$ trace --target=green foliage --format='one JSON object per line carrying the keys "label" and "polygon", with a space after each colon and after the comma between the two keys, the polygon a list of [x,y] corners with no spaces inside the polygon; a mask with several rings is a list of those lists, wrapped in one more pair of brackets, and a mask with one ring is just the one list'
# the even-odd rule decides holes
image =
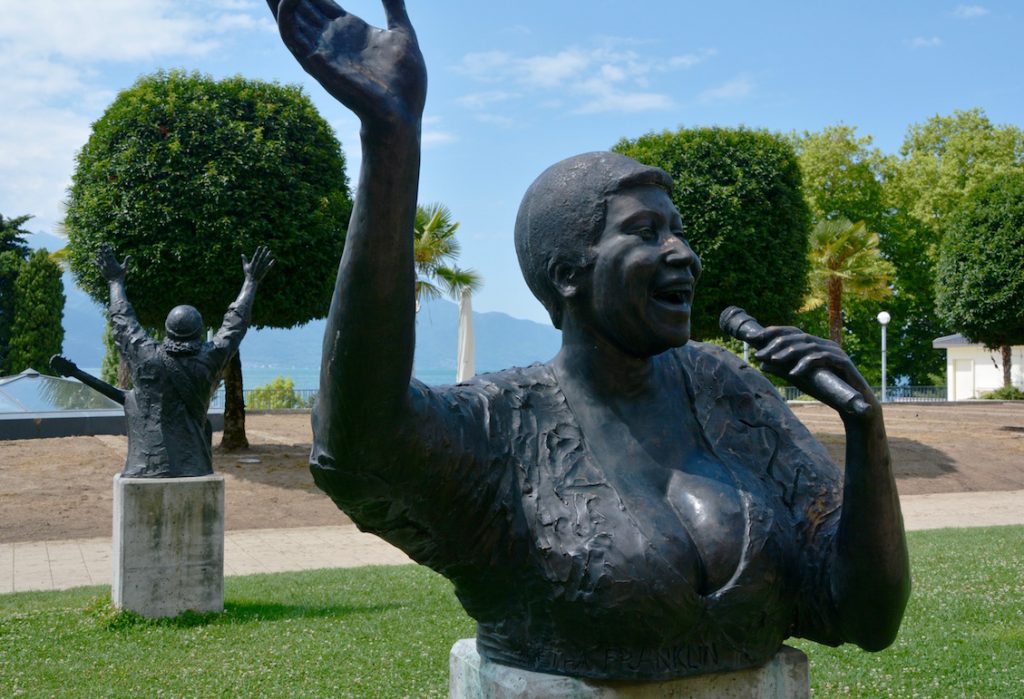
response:
{"label": "green foliage", "polygon": [[701,340],[721,335],[717,319],[726,305],[740,305],[765,325],[792,323],[806,291],[807,243],[810,215],[801,191],[801,176],[793,148],[782,137],[768,132],[747,129],[701,128],[648,134],[636,139],[622,139],[613,150],[667,171],[676,182],[672,199],[682,215],[689,241],[702,260],[704,272],[694,300],[693,336]]}
{"label": "green foliage", "polygon": [[278,376],[270,383],[251,390],[247,398],[246,403],[248,409],[296,409],[309,407],[302,397],[295,392],[293,379]]}
{"label": "green foliage", "polygon": [[972,190],[948,219],[949,224],[941,247],[936,288],[936,311],[949,325],[972,340],[993,348],[1024,343],[1024,171],[1000,174]]}
{"label": "green foliage", "polygon": [[885,305],[895,320],[890,328],[891,372],[895,375],[907,375],[912,383],[925,383],[930,376],[944,373],[944,354],[931,349],[931,340],[954,331],[936,311],[935,289],[939,244],[949,224],[948,219],[972,189],[995,174],[1020,170],[1024,164],[1024,133],[1017,126],[994,126],[982,110],[973,109],[935,117],[909,128],[898,158],[893,160],[886,176],[885,197],[890,219],[881,228],[883,253],[898,266],[895,296]]}
{"label": "green foliage", "polygon": [[[90,587],[60,592],[0,594],[0,684],[11,696],[52,696],[72,693],[78,696],[243,696],[446,697],[448,652],[456,639],[473,636],[474,624],[458,605],[450,583],[421,566],[398,566],[230,577],[225,580],[225,613],[217,615],[190,615],[168,620],[147,620],[109,608],[109,588]],[[897,642],[882,653],[867,653],[849,644],[835,649],[801,640],[789,640],[809,655],[814,696],[901,697],[1020,697],[1024,661],[1024,564],[1019,553],[1024,526],[910,532],[907,539],[914,568],[914,588]]]}
{"label": "green foliage", "polygon": [[101,368],[101,379],[110,384],[129,391],[132,387],[132,381],[130,371],[123,365],[113,335],[109,320],[105,323],[102,338],[104,349]]}
{"label": "green foliage", "polygon": [[31,367],[42,373],[53,374],[49,366],[49,357],[61,352],[64,334],[62,320],[65,298],[60,265],[51,260],[47,250],[41,249],[31,254],[17,278],[14,287],[14,318],[11,328],[7,365],[8,373],[17,373]]}
{"label": "green foliage", "polygon": [[934,116],[922,124],[911,125],[906,135],[892,185],[894,197],[917,220],[942,230],[947,217],[959,208],[961,202],[970,190],[997,174],[1021,169],[1024,164],[1024,131],[1015,126],[994,126],[983,111],[977,108],[966,111],[956,111],[950,116]]}
{"label": "green foliage", "polygon": [[827,127],[818,133],[807,132],[793,140],[803,178],[803,191],[815,222],[844,218],[854,221],[865,221],[870,230],[881,231],[885,213],[883,181],[887,166],[887,160],[877,148],[871,148],[872,136],[856,136],[856,128],[841,124]]}
{"label": "green foliage", "polygon": [[457,300],[462,290],[476,291],[482,283],[479,275],[471,269],[461,269],[454,265],[459,256],[460,246],[454,235],[460,223],[454,221],[450,210],[440,202],[417,206],[414,228],[414,258],[417,276],[416,285],[417,306],[424,300],[446,296]]}
{"label": "green foliage", "polygon": [[14,306],[15,300],[14,287],[18,276],[29,254],[29,247],[24,237],[30,233],[21,227],[32,217],[27,215],[7,219],[0,213],[0,375],[11,372],[6,371],[10,339],[15,310]]}
{"label": "green foliage", "polygon": [[138,318],[146,327],[161,327],[168,309],[183,302],[197,307],[209,326],[215,326],[242,282],[240,255],[250,255],[258,245],[268,245],[278,262],[262,285],[254,309],[253,326],[291,327],[325,315],[328,308],[351,205],[340,146],[331,129],[299,88],[234,77],[219,81],[194,73],[161,72],[143,77],[119,95],[93,127],[93,133],[78,156],[64,222],[70,238],[69,262],[81,286],[99,303],[107,303],[107,286],[93,263],[99,244],[110,243],[119,256],[131,255],[127,288]]}
{"label": "green foliage", "polygon": [[1024,400],[1024,391],[1014,386],[1005,386],[993,391],[982,393],[979,398],[990,400]]}
{"label": "green foliage", "polygon": [[893,265],[880,255],[878,234],[869,231],[864,221],[853,223],[843,217],[835,220],[820,220],[811,232],[808,259],[810,266],[810,288],[803,310],[809,310],[825,304],[829,318],[829,337],[842,345],[842,311],[844,300],[849,297],[876,300],[884,299],[892,293],[889,284],[895,272]]}
{"label": "green foliage", "polygon": [[22,260],[27,259],[30,249],[24,237],[31,233],[22,226],[33,217],[29,215],[24,215],[12,218],[6,218],[0,213],[0,253],[11,251],[16,253]]}

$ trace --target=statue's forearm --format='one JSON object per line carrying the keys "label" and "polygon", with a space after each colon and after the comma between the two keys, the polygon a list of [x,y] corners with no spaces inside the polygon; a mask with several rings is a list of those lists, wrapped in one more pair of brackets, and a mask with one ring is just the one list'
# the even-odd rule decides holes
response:
{"label": "statue's forearm", "polygon": [[415,277],[413,259],[413,237],[420,161],[419,123],[385,127],[376,131],[365,126],[362,135],[363,156],[358,189],[326,326],[322,360],[320,410],[329,411],[331,425],[384,426],[403,404],[411,377],[414,348],[415,300]]}
{"label": "statue's forearm", "polygon": [[901,511],[880,407],[876,403],[874,415],[867,419],[846,417],[847,448],[843,506],[836,543],[836,558],[832,573],[832,587],[838,609],[839,622],[846,639],[872,651],[887,647],[895,638],[910,591],[910,571]]}
{"label": "statue's forearm", "polygon": [[124,307],[130,308],[125,289],[124,281],[119,279],[108,281],[109,295],[109,306],[112,312],[116,309],[119,311]]}

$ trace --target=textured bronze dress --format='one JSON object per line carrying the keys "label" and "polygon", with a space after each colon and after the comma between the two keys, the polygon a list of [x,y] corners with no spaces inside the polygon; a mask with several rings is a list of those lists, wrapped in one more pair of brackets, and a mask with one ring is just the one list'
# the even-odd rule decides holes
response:
{"label": "textured bronze dress", "polygon": [[[755,666],[768,660],[789,635],[839,645],[827,577],[841,502],[841,475],[824,451],[760,374],[718,347],[691,343],[655,358],[662,370],[677,374],[702,431],[702,440],[737,505],[736,568],[723,584],[710,585],[702,570],[702,537],[680,480],[672,476],[661,498],[643,498],[630,471],[604,469],[547,364],[477,377],[467,384],[433,389],[414,381],[401,430],[393,435],[353,435],[342,426],[319,430],[315,412],[312,469],[317,484],[364,530],[374,532],[453,581],[459,600],[478,623],[478,650],[491,660],[543,672],[602,678],[654,680]],[[635,448],[637,475],[652,467]],[[611,438],[629,441],[610,424]]]}

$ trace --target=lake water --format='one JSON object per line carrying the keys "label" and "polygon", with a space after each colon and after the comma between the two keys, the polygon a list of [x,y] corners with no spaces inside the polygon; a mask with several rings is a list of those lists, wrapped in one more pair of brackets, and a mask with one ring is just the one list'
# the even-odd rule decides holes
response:
{"label": "lake water", "polygon": [[[278,376],[293,379],[295,389],[319,389],[319,368],[288,368],[257,366],[246,366],[243,361],[243,379],[246,389],[254,388],[271,383]],[[455,370],[415,370],[416,378],[430,385],[450,384],[455,382]]]}
{"label": "lake water", "polygon": [[[248,390],[269,384],[278,377],[291,378],[294,383],[294,388],[298,390],[319,389],[319,368],[299,367],[292,367],[288,368],[246,365],[243,361],[243,374],[244,388]],[[415,373],[416,378],[430,385],[438,385],[455,383],[455,370],[421,370],[417,369]],[[84,371],[95,376],[100,376],[100,368],[83,368]]]}

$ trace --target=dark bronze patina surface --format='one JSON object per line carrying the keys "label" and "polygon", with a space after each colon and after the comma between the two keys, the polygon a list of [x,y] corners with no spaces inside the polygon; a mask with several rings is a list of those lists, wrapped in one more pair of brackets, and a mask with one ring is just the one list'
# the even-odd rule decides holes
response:
{"label": "dark bronze patina surface", "polygon": [[127,421],[128,453],[122,476],[143,478],[204,476],[212,473],[211,443],[212,431],[207,416],[210,400],[225,367],[237,349],[247,329],[257,286],[274,262],[267,248],[258,248],[251,261],[242,256],[242,265],[245,279],[238,297],[228,308],[221,326],[210,341],[205,341],[206,328],[197,310],[190,306],[177,306],[168,314],[163,341],[152,339],[137,320],[125,290],[127,259],[119,263],[110,246],[103,246],[97,255],[97,264],[110,288],[109,315],[114,339],[120,354],[131,371],[133,389],[122,391],[86,374],[64,358],[52,357],[50,365],[65,375],[72,375],[123,404]]}
{"label": "dark bronze patina surface", "polygon": [[[668,174],[613,153],[588,153],[553,165],[527,190],[516,225],[516,248],[527,282],[563,333],[562,350],[549,363],[477,377],[464,385],[431,388],[412,379],[415,319],[413,241],[426,71],[403,1],[384,0],[387,28],[373,28],[329,0],[269,0],[284,41],[303,67],[361,119],[362,164],[353,212],[327,323],[311,467],[316,481],[353,520],[451,579],[461,602],[478,623],[478,651],[493,660],[533,670],[597,678],[651,680],[756,666],[771,657],[788,635],[878,650],[895,638],[909,591],[907,554],[881,411],[865,381],[838,346],[789,327],[745,328],[763,366],[842,412],[847,434],[847,468],[844,476],[759,373],[722,349],[689,341],[690,305],[701,267],[671,200]],[[849,410],[852,391],[865,406]]]}

